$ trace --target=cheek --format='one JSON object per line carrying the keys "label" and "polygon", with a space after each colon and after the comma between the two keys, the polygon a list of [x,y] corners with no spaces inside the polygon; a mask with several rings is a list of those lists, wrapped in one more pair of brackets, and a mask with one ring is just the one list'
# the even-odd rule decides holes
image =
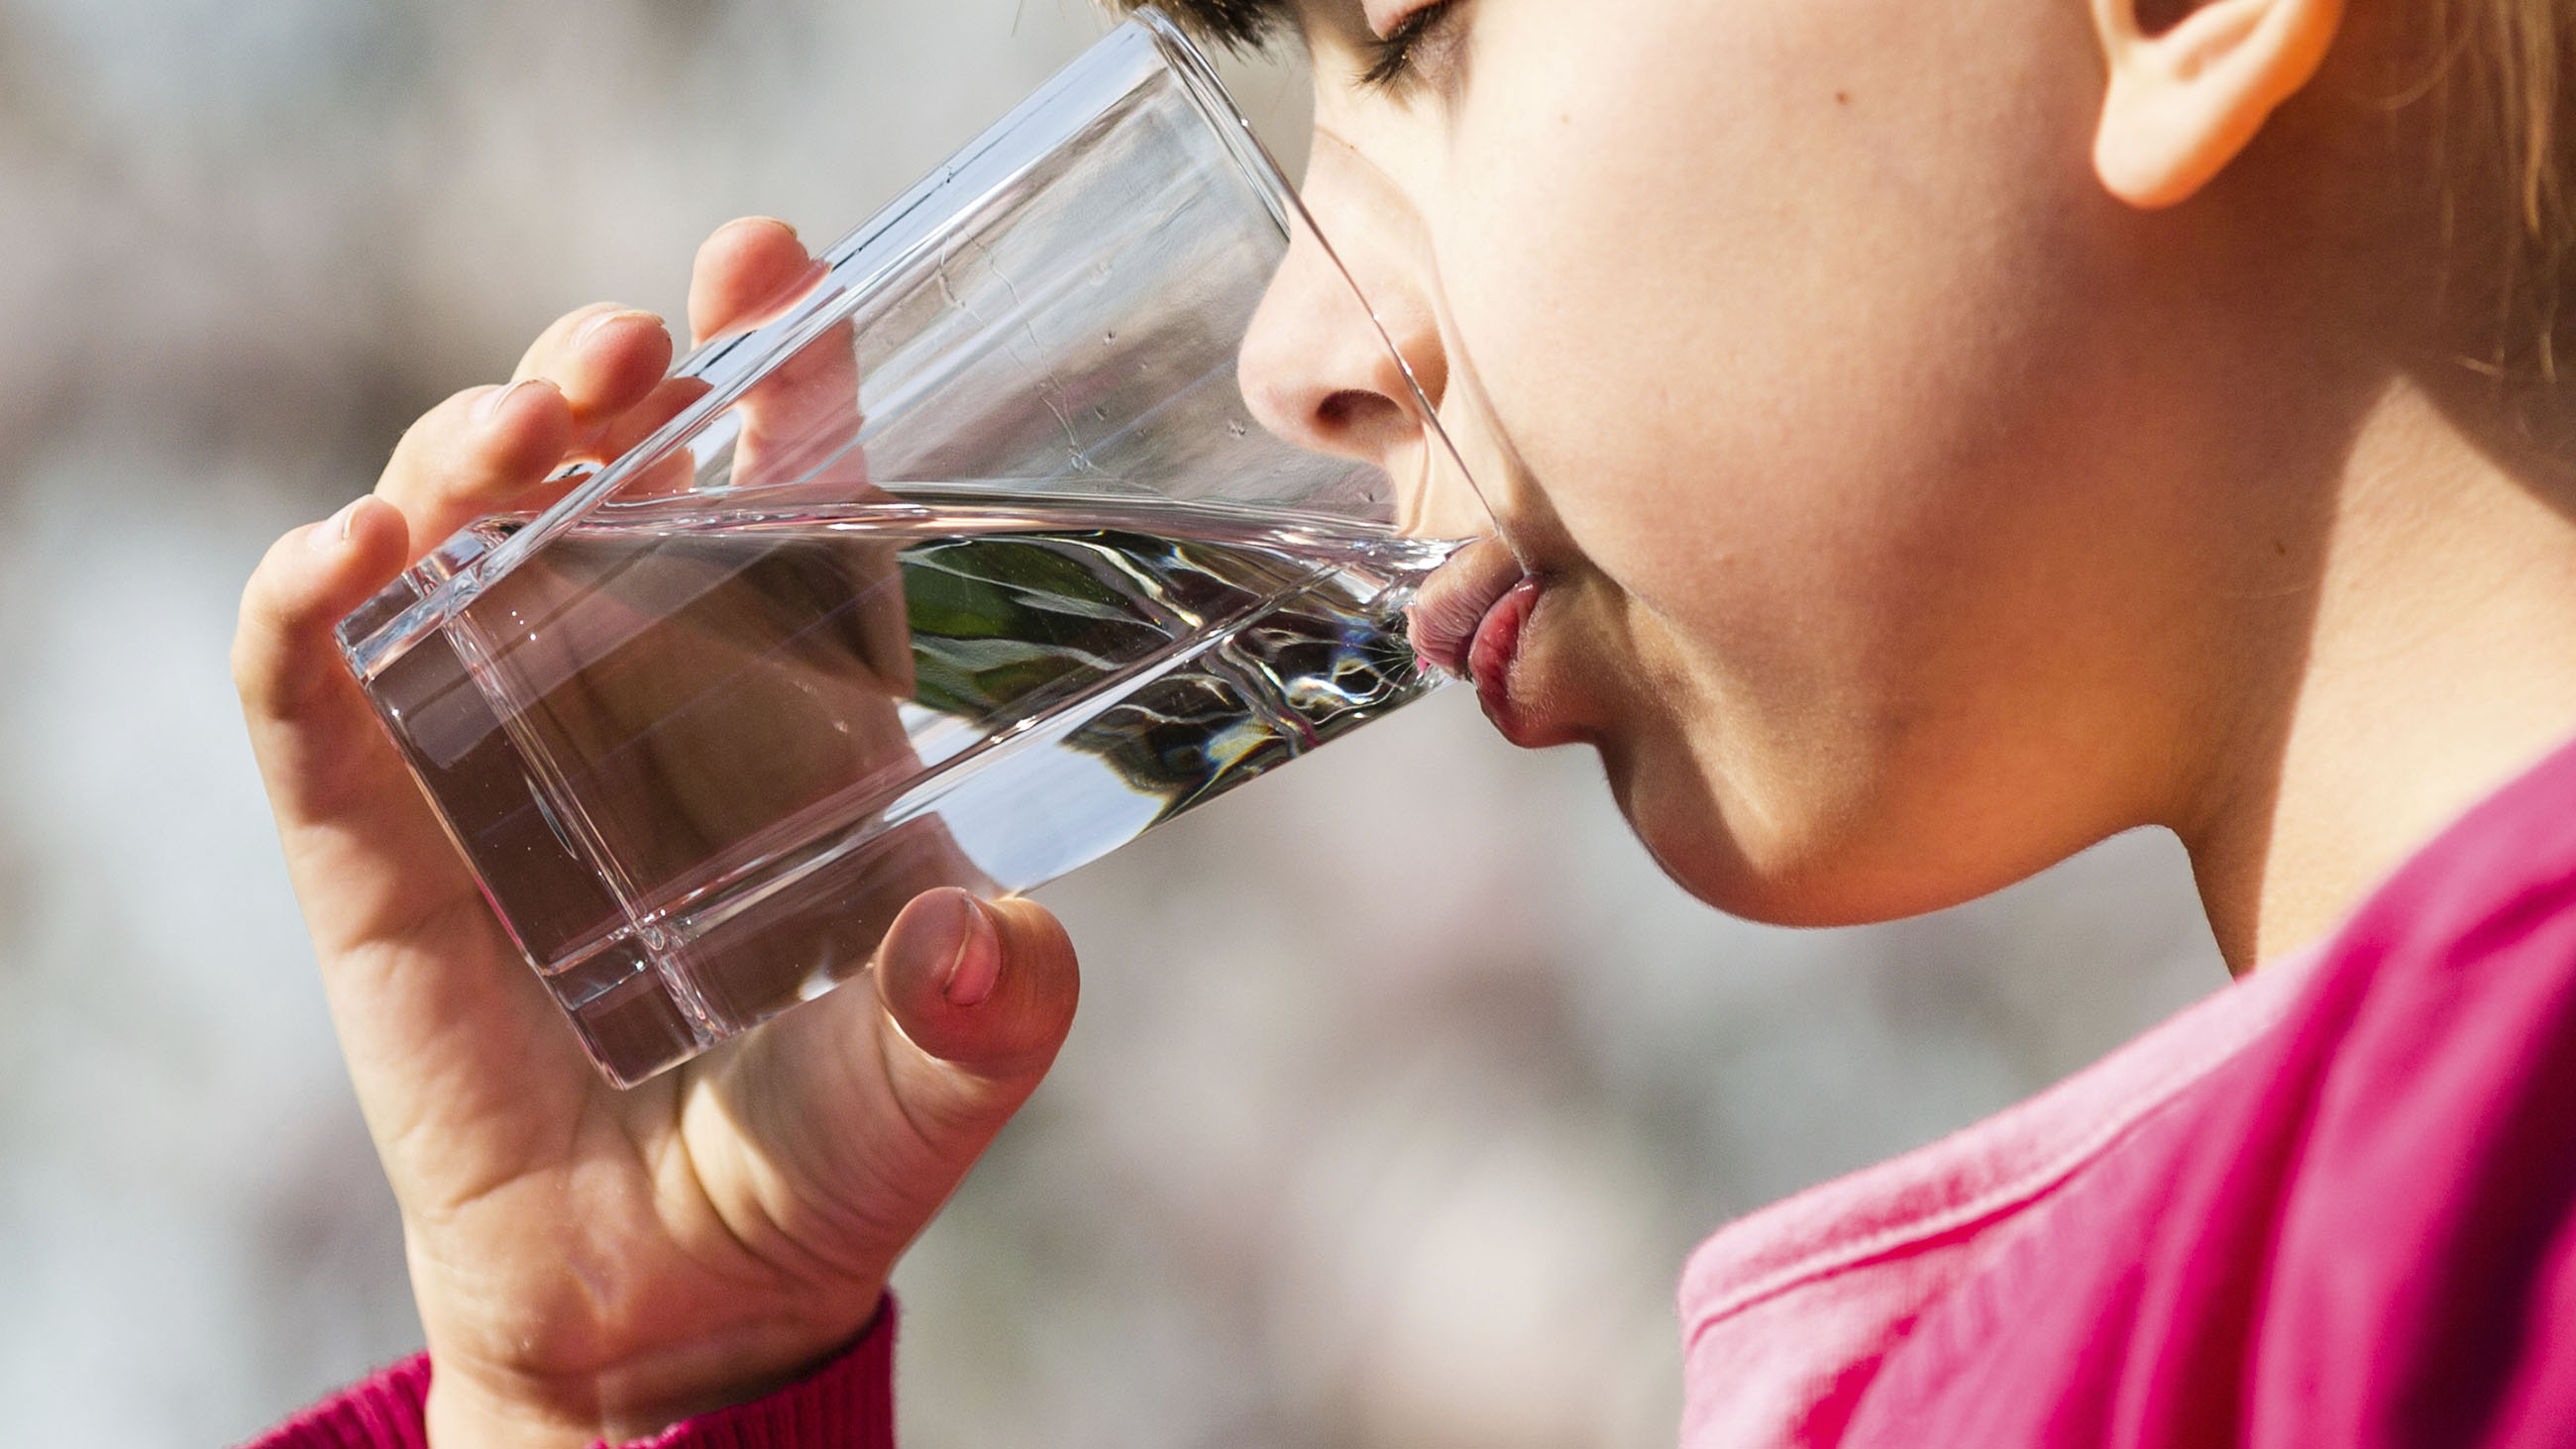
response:
{"label": "cheek", "polygon": [[1972,0],[1936,7],[1877,0],[1595,0],[1575,27],[1541,0],[1484,0],[1477,13],[1472,72],[1438,173],[1419,188],[1460,359],[1525,469],[1499,501],[1588,579],[1556,649],[1595,699],[1579,700],[1642,837],[1683,884],[1730,909],[1785,922],[1854,919],[1937,906],[1998,883],[2002,852],[1945,824],[2053,737],[2054,642],[2031,649],[2028,619],[2067,620],[2068,650],[2100,655],[2094,577],[2089,402],[2113,333],[2094,320],[2116,261],[2117,218],[2091,181],[2087,154],[2101,64],[2081,7],[2052,0]]}
{"label": "cheek", "polygon": [[1895,610],[1944,519],[1989,511],[2012,480],[1990,464],[1995,441],[2019,430],[2044,324],[2068,288],[2060,223],[2087,187],[2083,146],[2097,63],[2076,7],[2007,0],[1929,8],[1867,0],[1754,0],[1719,6],[1663,0],[1596,0],[1578,28],[1536,0],[1500,0],[1478,12],[1473,71],[1432,208],[1440,274],[1463,351],[1572,549],[1683,630],[1718,616],[1740,630],[1759,622],[1745,613],[1793,590],[1806,628],[1838,603]]}

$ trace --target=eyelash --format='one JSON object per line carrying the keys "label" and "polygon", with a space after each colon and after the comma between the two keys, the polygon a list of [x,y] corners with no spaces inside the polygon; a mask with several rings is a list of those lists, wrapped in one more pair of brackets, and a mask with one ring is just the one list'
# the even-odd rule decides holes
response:
{"label": "eyelash", "polygon": [[1371,43],[1371,61],[1361,76],[1362,85],[1384,90],[1396,88],[1414,76],[1415,52],[1458,7],[1460,0],[1435,0],[1401,19],[1387,36]]}

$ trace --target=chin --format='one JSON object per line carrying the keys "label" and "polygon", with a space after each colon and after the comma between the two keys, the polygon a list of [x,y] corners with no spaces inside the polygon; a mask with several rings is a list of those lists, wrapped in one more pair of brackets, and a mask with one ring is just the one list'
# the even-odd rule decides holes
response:
{"label": "chin", "polygon": [[1659,769],[1606,745],[1600,751],[1615,800],[1634,833],[1667,876],[1699,900],[1732,915],[1762,924],[1809,928],[1870,924],[1942,909],[1984,893],[1980,889],[1941,880],[1917,868],[1891,868],[1879,858],[1891,831],[1868,809],[1827,809],[1822,802],[1792,801],[1789,811],[1760,812],[1695,769]]}

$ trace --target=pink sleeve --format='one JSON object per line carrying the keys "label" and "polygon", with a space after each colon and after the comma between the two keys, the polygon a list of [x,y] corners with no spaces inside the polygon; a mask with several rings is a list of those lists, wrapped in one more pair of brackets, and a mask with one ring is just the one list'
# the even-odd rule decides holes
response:
{"label": "pink sleeve", "polygon": [[[850,1347],[811,1376],[764,1398],[681,1422],[633,1449],[894,1449],[892,1355],[895,1332],[895,1307],[890,1298],[875,1324]],[[250,1449],[426,1449],[423,1411],[432,1371],[425,1353],[391,1366],[301,1414],[254,1442]]]}
{"label": "pink sleeve", "polygon": [[427,1449],[423,1413],[431,1373],[425,1352],[388,1367],[307,1410],[252,1443],[251,1449]]}

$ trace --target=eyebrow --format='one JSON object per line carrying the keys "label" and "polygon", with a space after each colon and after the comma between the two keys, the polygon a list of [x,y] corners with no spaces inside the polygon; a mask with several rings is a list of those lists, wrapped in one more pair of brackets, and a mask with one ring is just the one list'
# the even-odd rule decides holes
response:
{"label": "eyebrow", "polygon": [[[1159,0],[1181,23],[1210,40],[1240,51],[1257,51],[1294,26],[1293,0]],[[1122,12],[1138,9],[1145,0],[1113,0],[1113,8]]]}

